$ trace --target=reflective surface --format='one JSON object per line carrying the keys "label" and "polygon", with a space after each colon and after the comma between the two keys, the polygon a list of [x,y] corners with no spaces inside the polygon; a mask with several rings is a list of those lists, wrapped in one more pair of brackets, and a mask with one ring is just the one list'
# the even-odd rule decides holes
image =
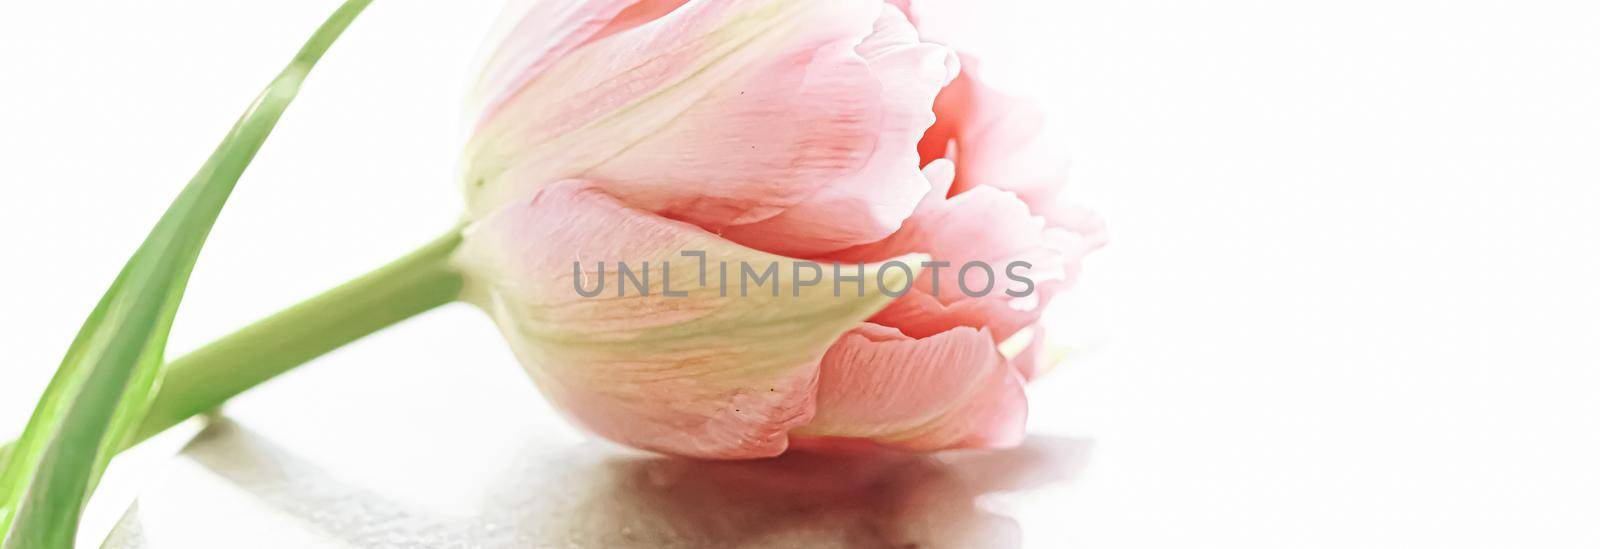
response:
{"label": "reflective surface", "polygon": [[[465,504],[439,513],[351,482],[240,423],[220,418],[206,428],[124,516],[105,546],[117,548],[174,547],[319,547],[824,548],[1024,548],[1022,529],[1014,519],[985,509],[981,501],[987,495],[1064,485],[1084,463],[1091,445],[1083,441],[1035,435],[1017,449],[989,452],[958,452],[932,456],[880,454],[839,457],[793,453],[776,459],[748,462],[706,462],[641,455],[593,441],[551,448],[548,440],[530,439],[508,446],[499,469],[466,475],[450,468],[417,470],[415,474],[479,483]],[[396,456],[382,467],[406,468],[405,456]],[[1028,546],[1050,546],[1044,539]]]}

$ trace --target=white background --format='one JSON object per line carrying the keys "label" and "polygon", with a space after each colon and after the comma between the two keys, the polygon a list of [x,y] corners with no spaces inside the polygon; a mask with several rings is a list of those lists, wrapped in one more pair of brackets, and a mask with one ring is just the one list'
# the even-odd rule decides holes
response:
{"label": "white background", "polygon": [[[968,17],[987,77],[1046,103],[1074,161],[1071,193],[1109,218],[1114,243],[1089,261],[1085,281],[1056,318],[1079,355],[1031,389],[1033,431],[1093,441],[1086,468],[1048,498],[1006,500],[1032,546],[1111,547],[1593,547],[1600,543],[1600,193],[1600,13],[1590,1],[986,1]],[[0,434],[16,433],[79,323],[127,255],[241,110],[337,2],[166,1],[10,2],[0,10]],[[396,256],[452,225],[460,206],[455,184],[460,98],[493,7],[487,2],[377,1],[318,68],[229,203],[200,262],[171,341],[174,355]],[[473,309],[448,307],[334,354],[281,381],[302,387],[294,402],[251,401],[274,414],[368,418],[371,432],[404,436],[364,402],[379,395],[410,395],[416,407],[472,407],[476,390],[536,399],[491,324]],[[491,420],[457,436],[494,436]]]}

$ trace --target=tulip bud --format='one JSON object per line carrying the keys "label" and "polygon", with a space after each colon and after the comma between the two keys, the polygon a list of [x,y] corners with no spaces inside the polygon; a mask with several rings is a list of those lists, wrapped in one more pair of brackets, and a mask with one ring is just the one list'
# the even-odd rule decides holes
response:
{"label": "tulip bud", "polygon": [[998,343],[1033,325],[1048,298],[1066,287],[1080,257],[1098,244],[1098,223],[1054,215],[1037,204],[1053,194],[1042,184],[1023,196],[961,169],[962,158],[928,157],[929,142],[985,160],[977,129],[933,132],[935,100],[959,73],[952,49],[922,41],[899,7],[877,0],[549,0],[513,8],[476,92],[477,123],[464,157],[469,226],[456,261],[469,280],[469,298],[491,314],[542,391],[574,420],[604,437],[645,449],[695,457],[744,458],[777,455],[794,444],[827,450],[866,444],[917,450],[1011,445],[1020,440],[1027,411],[1022,386],[1031,358],[1002,356]]}

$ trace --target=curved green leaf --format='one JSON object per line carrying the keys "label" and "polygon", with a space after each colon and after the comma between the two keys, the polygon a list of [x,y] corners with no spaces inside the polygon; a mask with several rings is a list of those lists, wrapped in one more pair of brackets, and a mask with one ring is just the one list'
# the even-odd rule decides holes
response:
{"label": "curved green leaf", "polygon": [[71,548],[82,509],[110,458],[133,433],[149,407],[158,382],[167,335],[199,252],[232,189],[293,98],[312,67],[371,0],[348,0],[323,24],[289,64],[247,110],[177,198],[131,258],[85,322],[37,406],[24,433],[13,446],[0,451],[0,535],[4,549]]}

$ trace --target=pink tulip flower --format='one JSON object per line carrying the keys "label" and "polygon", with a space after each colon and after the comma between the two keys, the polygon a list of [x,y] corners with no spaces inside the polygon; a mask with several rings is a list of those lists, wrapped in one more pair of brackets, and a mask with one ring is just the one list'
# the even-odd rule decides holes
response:
{"label": "pink tulip flower", "polygon": [[[601,436],[642,449],[701,458],[766,458],[796,447],[836,450],[876,446],[915,451],[1015,445],[1023,438],[1027,407],[1023,386],[1041,367],[1038,321],[1047,302],[1071,284],[1082,258],[1105,240],[1102,224],[1087,212],[1059,203],[1058,154],[1032,146],[1040,122],[1034,110],[983,85],[953,48],[919,37],[917,6],[880,0],[541,0],[512,2],[474,95],[475,127],[464,156],[469,225],[456,260],[468,277],[468,298],[492,314],[540,390],[575,421]],[[965,292],[986,267],[991,282],[1018,260],[1029,264],[1029,295]],[[747,289],[718,272],[719,266],[775,265],[781,291]],[[632,280],[616,271],[617,262],[641,267]],[[951,264],[936,278],[924,264]],[[592,298],[574,290],[598,286]]]}

